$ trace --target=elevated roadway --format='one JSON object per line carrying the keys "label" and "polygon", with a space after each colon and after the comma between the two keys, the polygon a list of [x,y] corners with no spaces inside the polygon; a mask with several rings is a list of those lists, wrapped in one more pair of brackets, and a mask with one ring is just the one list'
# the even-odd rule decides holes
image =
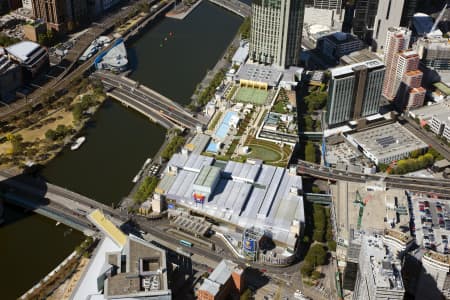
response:
{"label": "elevated roadway", "polygon": [[193,115],[178,104],[153,90],[138,83],[126,77],[120,76],[105,72],[97,72],[93,75],[101,80],[110,95],[124,104],[133,108],[144,114],[154,120],[161,121],[161,124],[167,128],[178,126],[178,127],[194,129],[197,126],[204,126],[206,123]]}
{"label": "elevated roadway", "polygon": [[[107,215],[113,217],[121,222],[125,222],[128,218],[126,212],[119,211],[89,198],[58,186],[45,182],[43,179],[26,175],[13,175],[0,170],[0,186],[6,195],[20,195],[29,196],[21,199],[15,197],[11,197],[10,201],[21,206],[27,206],[31,209],[47,208],[59,211],[64,214],[75,216],[80,220],[87,221],[85,215],[96,209],[100,209]],[[89,222],[82,222],[86,224]],[[28,201],[23,201],[25,199]]]}
{"label": "elevated roadway", "polygon": [[441,179],[425,178],[401,176],[382,176],[378,175],[357,173],[339,170],[299,160],[297,167],[297,172],[302,175],[307,175],[326,180],[335,181],[339,180],[363,183],[370,181],[375,181],[384,182],[388,188],[396,188],[408,190],[416,192],[432,193],[444,198],[450,198],[450,180]]}
{"label": "elevated roadway", "polygon": [[230,11],[244,18],[249,17],[250,17],[251,13],[251,6],[238,0],[209,0],[210,2]]}
{"label": "elevated roadway", "polygon": [[419,125],[413,120],[407,117],[405,118],[400,118],[400,121],[403,121],[403,126],[406,128],[431,147],[438,151],[445,159],[450,160],[450,151],[449,147],[444,144],[443,142],[438,140],[434,135],[429,133],[423,128]]}

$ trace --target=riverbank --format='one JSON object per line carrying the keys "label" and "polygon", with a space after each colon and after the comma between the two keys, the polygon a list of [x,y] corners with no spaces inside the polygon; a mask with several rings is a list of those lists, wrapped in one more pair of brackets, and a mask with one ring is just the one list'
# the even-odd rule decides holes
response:
{"label": "riverbank", "polygon": [[24,168],[36,165],[44,166],[59,154],[68,145],[72,143],[74,139],[85,126],[100,107],[106,98],[106,97],[96,84],[83,79],[81,80],[64,96],[57,98],[53,95],[48,95],[48,101],[43,105],[37,108],[35,112],[29,115],[20,115],[11,119],[6,128],[2,128],[2,135],[0,147],[0,170],[9,169],[19,174]]}

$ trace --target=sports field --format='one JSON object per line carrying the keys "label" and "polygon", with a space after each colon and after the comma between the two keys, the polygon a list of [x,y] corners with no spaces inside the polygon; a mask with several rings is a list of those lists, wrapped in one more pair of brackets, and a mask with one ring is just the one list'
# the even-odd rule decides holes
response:
{"label": "sports field", "polygon": [[253,89],[255,88],[240,87],[235,97],[235,101],[237,102],[250,103],[257,105],[262,105],[266,103],[268,96],[269,92],[265,90]]}

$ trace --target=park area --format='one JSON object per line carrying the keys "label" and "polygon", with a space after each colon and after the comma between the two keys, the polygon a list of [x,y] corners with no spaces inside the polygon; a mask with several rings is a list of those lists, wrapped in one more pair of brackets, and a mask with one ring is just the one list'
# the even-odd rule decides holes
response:
{"label": "park area", "polygon": [[249,146],[250,152],[246,157],[263,160],[265,164],[266,163],[270,164],[284,167],[288,164],[291,152],[291,147],[285,144],[282,148],[277,144],[269,141],[261,140],[257,139],[253,137],[249,137],[246,142],[246,146]]}
{"label": "park area", "polygon": [[249,103],[257,105],[263,105],[266,103],[269,93],[268,91],[264,90],[257,89],[244,87],[240,87],[234,99],[235,101],[236,102]]}

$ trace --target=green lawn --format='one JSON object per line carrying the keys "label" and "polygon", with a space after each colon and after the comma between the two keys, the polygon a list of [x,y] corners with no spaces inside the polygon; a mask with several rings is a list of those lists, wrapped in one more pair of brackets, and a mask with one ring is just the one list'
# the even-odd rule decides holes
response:
{"label": "green lawn", "polygon": [[265,162],[272,162],[279,161],[282,157],[279,152],[277,152],[263,146],[257,145],[250,145],[250,151],[251,151],[248,156],[249,157],[251,158],[263,160]]}
{"label": "green lawn", "polygon": [[240,87],[235,97],[235,101],[237,102],[250,103],[257,105],[262,105],[266,103],[269,93],[269,92],[265,90],[253,89],[255,88]]}

